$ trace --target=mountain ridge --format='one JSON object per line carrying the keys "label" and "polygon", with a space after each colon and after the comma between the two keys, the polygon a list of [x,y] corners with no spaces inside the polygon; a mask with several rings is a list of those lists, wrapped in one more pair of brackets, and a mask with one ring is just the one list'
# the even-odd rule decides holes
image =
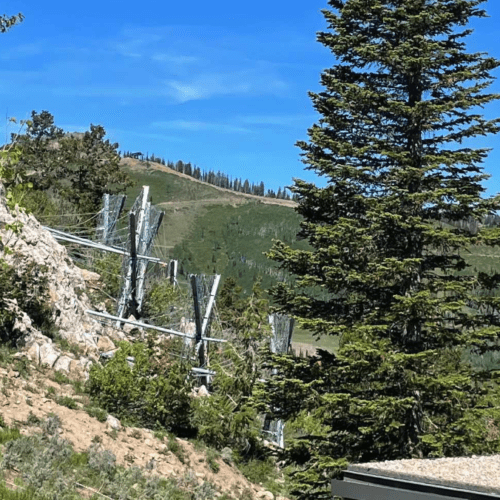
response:
{"label": "mountain ridge", "polygon": [[233,190],[213,185],[183,173],[159,164],[155,162],[141,160],[128,157],[120,159],[120,165],[132,170],[152,169],[157,171],[171,173],[187,180],[197,183],[212,187],[222,192],[239,197],[263,203],[290,207],[293,208],[299,205],[298,203],[292,200],[287,200],[267,197],[238,192]]}

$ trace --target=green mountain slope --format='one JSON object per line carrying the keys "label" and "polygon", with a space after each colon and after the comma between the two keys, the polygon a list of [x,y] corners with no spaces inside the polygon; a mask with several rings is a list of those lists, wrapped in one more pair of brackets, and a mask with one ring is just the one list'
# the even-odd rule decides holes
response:
{"label": "green mountain slope", "polygon": [[[121,163],[136,184],[127,190],[126,208],[130,207],[144,184],[149,186],[153,203],[166,212],[155,245],[155,255],[165,260],[172,258],[179,260],[180,271],[184,276],[191,273],[222,274],[222,279],[233,276],[246,293],[250,293],[254,280],[258,277],[262,277],[262,289],[267,290],[279,280],[291,279],[278,269],[275,263],[263,256],[271,247],[273,238],[283,240],[297,248],[307,248],[307,243],[296,238],[299,227],[300,217],[293,209],[295,202],[259,197],[239,193],[207,184],[154,163],[147,167],[145,162],[125,157]],[[333,349],[337,346],[337,339],[323,338],[316,342],[308,332],[296,326],[294,330],[293,343],[300,343],[296,348],[307,350],[309,346]]]}
{"label": "green mountain slope", "polygon": [[296,239],[300,218],[293,209],[294,203],[286,200],[276,200],[241,194],[204,183],[156,164],[146,167],[146,162],[127,158],[122,160],[125,168],[136,184],[127,191],[127,208],[131,205],[143,185],[149,185],[153,204],[165,211],[165,216],[158,236],[155,250],[157,255],[165,259],[174,258],[179,261],[181,274],[198,273],[221,274],[223,279],[232,275],[246,292],[250,291],[256,277],[261,275],[263,288],[267,289],[278,280],[288,279],[263,253],[270,249],[273,237],[304,248],[307,244]]}
{"label": "green mountain slope", "polygon": [[[130,207],[143,185],[149,185],[153,203],[166,212],[155,246],[155,255],[165,260],[175,257],[179,262],[181,274],[186,275],[192,273],[221,274],[223,279],[232,275],[246,293],[250,292],[254,280],[261,276],[263,289],[267,290],[278,281],[294,279],[277,268],[275,263],[263,256],[271,247],[273,239],[279,239],[297,248],[307,248],[306,241],[298,241],[296,236],[299,229],[300,216],[293,210],[294,202],[246,195],[207,184],[158,164],[145,162],[129,158],[123,158],[122,165],[136,183],[134,187],[128,189],[126,209]],[[473,266],[460,274],[468,274],[495,269],[500,273],[500,252],[489,247],[479,245],[469,249],[464,258]],[[323,339],[317,344],[308,333],[296,328],[293,341],[313,344],[320,347],[335,348],[337,340]]]}

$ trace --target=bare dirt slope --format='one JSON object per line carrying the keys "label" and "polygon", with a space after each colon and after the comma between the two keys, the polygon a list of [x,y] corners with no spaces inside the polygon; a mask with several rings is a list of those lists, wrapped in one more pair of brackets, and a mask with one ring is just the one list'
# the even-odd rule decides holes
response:
{"label": "bare dirt slope", "polygon": [[[261,486],[250,483],[234,466],[230,466],[220,458],[216,459],[220,469],[216,473],[210,468],[204,451],[196,450],[193,444],[185,440],[175,438],[180,446],[182,452],[175,454],[168,450],[168,438],[157,439],[151,430],[120,426],[120,430],[114,431],[110,424],[89,416],[83,408],[88,402],[88,396],[75,394],[73,386],[69,384],[60,384],[54,381],[54,370],[32,365],[28,380],[24,379],[10,367],[0,369],[1,387],[0,398],[0,411],[7,426],[18,426],[23,434],[29,435],[37,431],[36,425],[27,423],[30,413],[42,420],[52,413],[57,414],[61,421],[61,437],[69,441],[77,452],[86,451],[94,443],[100,443],[104,449],[110,450],[116,457],[118,464],[128,467],[133,466],[145,467],[148,462],[153,465],[153,472],[157,475],[168,478],[181,478],[187,474],[195,474],[200,484],[208,480],[221,494],[226,493],[237,499],[250,493],[254,499],[273,499],[273,495]],[[56,403],[56,399],[67,396],[75,400],[80,408],[74,410]],[[18,353],[19,358],[25,354]]]}

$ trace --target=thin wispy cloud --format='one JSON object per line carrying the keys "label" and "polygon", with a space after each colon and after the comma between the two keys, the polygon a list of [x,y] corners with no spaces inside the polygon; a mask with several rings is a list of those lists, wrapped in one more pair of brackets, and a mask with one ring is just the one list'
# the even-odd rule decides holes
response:
{"label": "thin wispy cloud", "polygon": [[176,101],[180,103],[194,100],[207,99],[216,96],[249,94],[258,95],[262,95],[269,94],[273,95],[278,94],[287,88],[287,84],[278,77],[265,71],[255,70],[233,72],[235,73],[222,73],[202,74],[194,78],[183,80],[166,80],[165,83],[169,91],[170,96]]}
{"label": "thin wispy cloud", "polygon": [[270,126],[278,126],[282,127],[291,126],[296,126],[303,123],[305,120],[309,119],[312,121],[315,117],[311,115],[293,114],[295,115],[256,115],[240,116],[236,118],[236,121],[247,125]]}
{"label": "thin wispy cloud", "polygon": [[5,61],[28,57],[41,54],[43,50],[43,45],[40,43],[25,43],[13,47],[8,50],[2,50],[0,53],[0,59]]}
{"label": "thin wispy cloud", "polygon": [[150,127],[168,130],[179,130],[191,132],[196,132],[211,131],[223,133],[249,133],[258,131],[262,127],[277,127],[281,128],[286,127],[295,127],[302,124],[304,120],[309,118],[312,121],[314,117],[311,115],[300,115],[257,115],[239,116],[223,121],[185,120],[181,119],[151,122]]}
{"label": "thin wispy cloud", "polygon": [[169,53],[156,53],[151,56],[151,59],[155,61],[162,62],[171,63],[177,65],[182,65],[195,63],[199,61],[198,57],[183,55],[176,55]]}
{"label": "thin wispy cloud", "polygon": [[252,58],[251,53],[255,46],[266,42],[260,37],[238,34],[225,29],[195,26],[165,26],[148,28],[132,27],[124,28],[116,41],[110,41],[109,45],[119,54],[131,58],[131,64],[145,64],[140,62],[145,59],[159,63],[154,74],[165,76],[162,81],[168,94],[174,102],[180,103],[231,95],[278,95],[287,89],[289,85],[280,73],[276,65],[259,57]]}
{"label": "thin wispy cloud", "polygon": [[[20,44],[16,49],[19,57],[23,54],[39,54],[43,56],[37,64],[38,70],[29,74],[23,72],[10,79],[6,87],[0,83],[0,88],[11,93],[22,84],[30,92],[36,89],[49,95],[70,98],[109,98],[121,106],[126,106],[141,100],[160,99],[163,104],[181,104],[193,101],[214,100],[230,96],[252,97],[265,96],[283,97],[289,95],[290,84],[275,65],[260,58],[252,58],[247,46],[251,46],[252,37],[248,35],[241,37],[231,31],[204,27],[168,26],[151,28],[134,26],[124,27],[113,35],[99,39],[75,38],[66,44],[52,43],[49,39],[42,44],[30,43]],[[253,36],[255,43],[263,43],[260,37]],[[16,54],[15,50],[8,50],[3,54]],[[241,43],[245,51],[242,58]],[[125,65],[120,58],[127,58]]]}
{"label": "thin wispy cloud", "polygon": [[138,32],[130,32],[130,30],[125,30],[124,39],[116,41],[111,41],[110,46],[116,50],[120,55],[128,57],[142,57],[146,51],[150,50],[150,46],[161,41],[163,37],[158,34],[149,32],[142,30]]}
{"label": "thin wispy cloud", "polygon": [[211,131],[221,133],[246,133],[250,132],[250,129],[239,126],[229,123],[222,123],[201,121],[189,120],[172,120],[170,121],[153,122],[151,125],[152,128],[156,128],[196,132],[205,131]]}
{"label": "thin wispy cloud", "polygon": [[138,137],[146,139],[158,140],[163,142],[180,143],[185,142],[185,138],[177,135],[163,134],[151,132],[138,131],[133,129],[109,128],[111,129],[106,129],[107,135],[113,137],[125,137],[136,140]]}
{"label": "thin wispy cloud", "polygon": [[[47,9],[43,2],[23,2],[27,20],[1,36],[0,93],[3,105],[1,112],[22,119],[29,119],[32,110],[52,112],[56,125],[70,131],[88,131],[90,123],[103,125],[111,141],[120,143],[120,149],[154,153],[167,159],[195,162],[204,168],[224,171],[236,177],[247,170],[274,189],[305,173],[295,143],[299,138],[307,139],[307,130],[318,118],[306,91],[321,91],[320,72],[336,63],[331,52],[316,41],[316,32],[326,30],[325,20],[319,11],[326,6],[326,0],[296,1],[292,8],[283,10],[277,2],[255,0],[250,10],[245,3],[232,2],[230,9],[225,3],[193,0],[189,2],[156,2],[153,8],[126,1],[117,9],[109,2],[101,2],[97,9],[87,2],[68,2],[63,9]],[[477,50],[485,50],[498,59],[500,50],[497,37],[500,2],[489,2],[490,20],[477,20]],[[0,121],[0,137],[18,131],[15,124],[4,124]],[[494,151],[488,161],[490,173],[499,162],[499,153]],[[498,79],[490,91],[499,92],[500,84]]]}

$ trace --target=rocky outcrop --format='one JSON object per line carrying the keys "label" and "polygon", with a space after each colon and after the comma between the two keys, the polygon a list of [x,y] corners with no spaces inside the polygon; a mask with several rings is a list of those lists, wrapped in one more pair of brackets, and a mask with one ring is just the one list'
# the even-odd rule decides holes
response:
{"label": "rocky outcrop", "polygon": [[[78,357],[70,353],[65,353],[48,337],[35,328],[28,314],[20,309],[15,299],[8,301],[8,308],[15,313],[16,320],[12,337],[17,339],[18,346],[34,361],[67,372],[74,372],[86,378],[91,364],[99,359],[100,352],[116,349],[114,341],[125,339],[124,334],[102,325],[84,312],[93,308],[91,302],[86,293],[87,282],[94,284],[99,281],[99,276],[95,273],[80,269],[72,261],[65,248],[56,241],[48,231],[44,230],[34,217],[17,208],[12,213],[8,208],[1,193],[3,188],[0,183],[0,236],[2,243],[0,250],[0,258],[21,271],[33,264],[46,270],[50,305],[52,316],[60,338],[65,339],[68,343],[77,345],[82,355]],[[16,222],[19,229],[15,231],[7,228]]]}

